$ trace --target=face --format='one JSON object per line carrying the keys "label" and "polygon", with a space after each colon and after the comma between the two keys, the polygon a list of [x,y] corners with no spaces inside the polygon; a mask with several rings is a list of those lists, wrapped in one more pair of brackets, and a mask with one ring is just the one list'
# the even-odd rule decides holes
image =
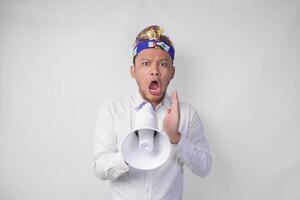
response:
{"label": "face", "polygon": [[149,48],[145,49],[138,53],[135,59],[135,64],[131,68],[131,75],[136,81],[138,85],[140,93],[144,99],[155,105],[159,104],[163,98],[168,86],[170,81],[174,76],[175,72],[175,68],[172,64],[172,60],[169,54],[165,51],[158,48]]}

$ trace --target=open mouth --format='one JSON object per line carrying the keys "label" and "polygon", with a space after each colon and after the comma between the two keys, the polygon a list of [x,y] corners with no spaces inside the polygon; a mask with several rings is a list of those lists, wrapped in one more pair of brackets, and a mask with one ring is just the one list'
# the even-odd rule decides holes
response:
{"label": "open mouth", "polygon": [[154,95],[158,95],[162,92],[161,91],[160,85],[158,81],[154,80],[155,81],[151,81],[149,88],[151,94]]}

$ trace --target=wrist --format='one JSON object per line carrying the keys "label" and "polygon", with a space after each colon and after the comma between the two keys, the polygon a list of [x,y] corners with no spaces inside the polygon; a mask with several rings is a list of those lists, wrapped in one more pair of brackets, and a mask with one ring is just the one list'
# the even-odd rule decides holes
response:
{"label": "wrist", "polygon": [[176,132],[178,133],[173,135],[175,136],[172,138],[173,139],[169,141],[173,144],[178,144],[180,140],[181,137],[181,133],[180,132]]}

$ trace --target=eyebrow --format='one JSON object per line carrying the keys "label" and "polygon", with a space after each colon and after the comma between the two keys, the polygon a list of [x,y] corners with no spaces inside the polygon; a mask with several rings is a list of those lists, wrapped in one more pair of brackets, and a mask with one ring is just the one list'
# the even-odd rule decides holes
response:
{"label": "eyebrow", "polygon": [[166,58],[164,58],[159,61],[170,61],[170,59]]}

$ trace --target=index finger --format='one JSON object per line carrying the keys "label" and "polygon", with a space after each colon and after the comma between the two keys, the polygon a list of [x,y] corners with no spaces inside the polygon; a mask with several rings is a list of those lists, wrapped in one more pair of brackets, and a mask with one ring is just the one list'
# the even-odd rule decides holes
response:
{"label": "index finger", "polygon": [[172,93],[172,106],[171,104],[172,110],[178,110],[179,112],[179,104],[178,95],[176,90],[175,89]]}

